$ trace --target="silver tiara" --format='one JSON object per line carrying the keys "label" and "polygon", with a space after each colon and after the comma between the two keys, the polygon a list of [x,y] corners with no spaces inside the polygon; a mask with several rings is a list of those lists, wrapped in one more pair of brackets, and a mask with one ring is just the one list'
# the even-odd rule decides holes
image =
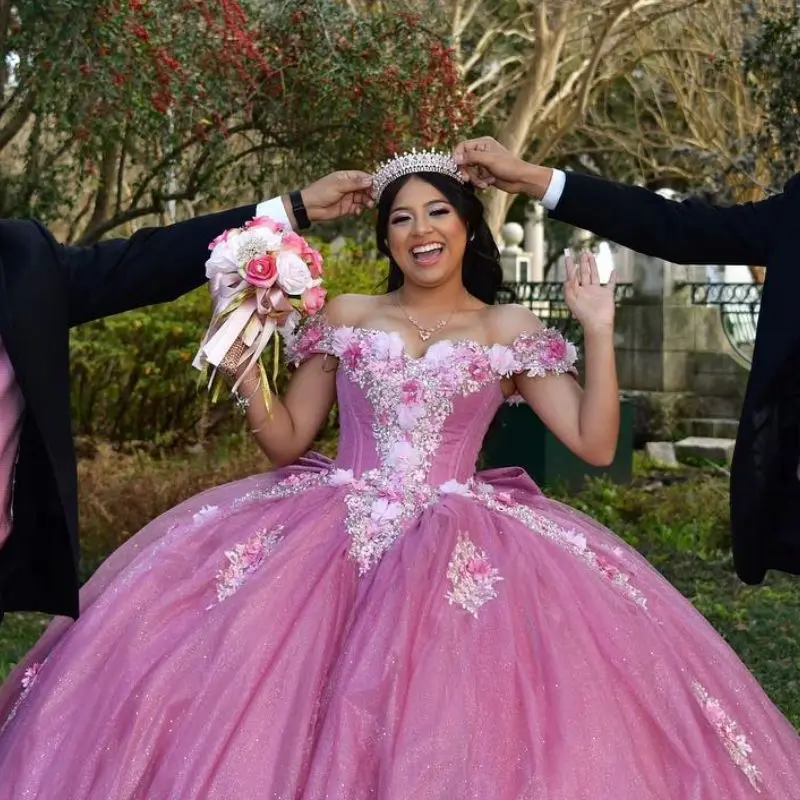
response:
{"label": "silver tiara", "polygon": [[420,151],[414,149],[409,153],[396,155],[391,159],[380,164],[375,172],[373,180],[373,192],[376,202],[390,184],[402,176],[426,172],[433,172],[442,174],[452,178],[462,183],[466,182],[452,156],[444,152],[431,149]]}

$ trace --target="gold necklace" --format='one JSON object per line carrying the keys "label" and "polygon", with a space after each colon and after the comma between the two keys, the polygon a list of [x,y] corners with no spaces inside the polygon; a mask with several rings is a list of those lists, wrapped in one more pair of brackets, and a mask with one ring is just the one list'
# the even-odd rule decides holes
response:
{"label": "gold necklace", "polygon": [[408,320],[415,328],[421,341],[426,342],[430,339],[432,335],[446,326],[454,315],[457,309],[454,307],[448,316],[440,321],[433,327],[427,328],[419,324],[414,318],[406,309],[400,299],[399,294],[395,295],[399,306]]}

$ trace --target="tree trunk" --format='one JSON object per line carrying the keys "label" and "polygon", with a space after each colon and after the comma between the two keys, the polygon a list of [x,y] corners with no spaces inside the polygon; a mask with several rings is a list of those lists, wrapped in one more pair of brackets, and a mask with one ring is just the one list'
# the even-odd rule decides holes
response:
{"label": "tree trunk", "polygon": [[81,242],[92,240],[94,232],[98,230],[109,217],[111,206],[112,195],[115,188],[117,175],[118,145],[107,145],[103,153],[99,171],[99,180],[92,215],[80,237]]}
{"label": "tree trunk", "polygon": [[492,189],[485,201],[486,215],[486,219],[490,229],[496,238],[499,236],[500,230],[505,222],[506,216],[514,198],[513,196],[498,190]]}

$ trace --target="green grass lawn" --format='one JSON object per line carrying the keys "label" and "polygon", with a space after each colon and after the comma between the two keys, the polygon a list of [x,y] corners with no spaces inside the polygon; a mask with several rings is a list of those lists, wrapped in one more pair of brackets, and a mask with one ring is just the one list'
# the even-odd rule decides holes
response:
{"label": "green grass lawn", "polygon": [[[701,611],[732,646],[788,718],[800,730],[800,579],[775,573],[760,587],[746,587],[735,576],[725,547],[727,531],[727,477],[715,470],[687,469],[659,473],[639,463],[634,484],[623,488],[597,481],[578,496],[560,498],[593,515],[636,547]],[[0,678],[4,677],[40,634],[47,620],[40,615],[8,615],[0,627]]]}

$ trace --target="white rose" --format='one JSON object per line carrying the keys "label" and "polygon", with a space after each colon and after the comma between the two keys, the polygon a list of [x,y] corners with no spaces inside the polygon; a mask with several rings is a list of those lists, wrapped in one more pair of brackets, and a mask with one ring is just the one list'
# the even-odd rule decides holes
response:
{"label": "white rose", "polygon": [[312,283],[312,277],[308,267],[299,255],[290,251],[284,251],[279,254],[277,260],[278,284],[288,295],[299,296]]}
{"label": "white rose", "polygon": [[234,249],[229,241],[220,241],[213,249],[206,263],[206,278],[213,281],[218,275],[232,272],[235,273],[238,266]]}

